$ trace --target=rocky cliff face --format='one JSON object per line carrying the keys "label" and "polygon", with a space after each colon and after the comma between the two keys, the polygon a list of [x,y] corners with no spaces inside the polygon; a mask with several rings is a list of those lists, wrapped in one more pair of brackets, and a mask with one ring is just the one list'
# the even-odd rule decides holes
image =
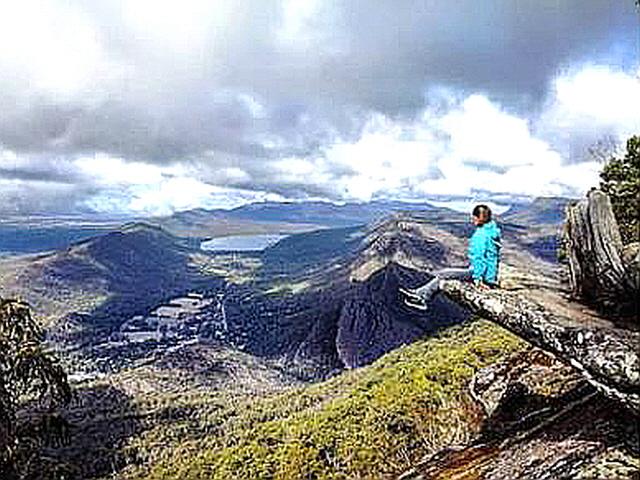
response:
{"label": "rocky cliff face", "polygon": [[[470,394],[486,413],[479,435],[469,444],[438,451],[400,477],[405,480],[440,479],[529,479],[640,478],[640,333],[637,328],[637,306],[635,322],[621,322],[619,315],[638,298],[636,266],[638,251],[634,245],[623,248],[607,200],[596,190],[576,206],[569,208],[569,251],[573,297],[568,288],[540,270],[532,276],[522,270],[526,265],[509,265],[501,279],[502,289],[483,290],[458,281],[442,281],[440,287],[445,294],[477,315],[501,325],[536,347],[514,356],[506,362],[492,365],[477,372],[468,387]],[[596,311],[576,301],[577,297],[599,307]]]}
{"label": "rocky cliff face", "polygon": [[[145,344],[121,345],[114,351],[107,343],[123,324],[138,316],[147,316],[160,304],[195,290],[212,300],[210,310],[201,312],[202,329],[192,325],[202,340],[222,341],[232,347],[263,357],[282,357],[305,365],[309,372],[321,372],[320,376],[344,367],[350,368],[367,364],[394,348],[466,318],[466,312],[453,302],[440,297],[426,315],[406,308],[396,294],[399,285],[414,287],[430,279],[429,272],[439,268],[465,264],[466,237],[471,229],[466,215],[440,209],[395,214],[366,227],[353,227],[323,230],[290,237],[277,246],[245,260],[258,266],[254,277],[241,284],[201,270],[193,263],[194,245],[155,226],[143,224],[129,225],[111,233],[82,242],[66,250],[26,260],[18,276],[22,295],[29,299],[40,316],[50,316],[55,326],[50,329],[50,338],[68,344],[99,345],[94,356],[123,363],[147,354]],[[506,224],[504,228],[509,237],[505,250],[515,265],[535,265],[532,271],[548,267],[517,242],[523,227]],[[272,294],[271,286],[286,282],[307,286],[296,291]],[[217,263],[231,270],[234,258],[222,255]]]}
{"label": "rocky cliff face", "polygon": [[[262,356],[284,356],[295,363],[306,366],[305,371],[320,376],[337,369],[358,367],[370,363],[385,353],[445,326],[461,322],[468,317],[465,309],[444,298],[437,299],[426,314],[406,307],[397,293],[400,285],[414,287],[431,279],[428,271],[452,264],[463,265],[464,242],[451,233],[426,222],[402,215],[388,219],[364,231],[349,229],[333,232],[316,232],[288,241],[263,255],[266,261],[264,268],[270,277],[295,278],[289,281],[313,285],[298,292],[279,295],[263,295],[251,290],[251,286],[241,287],[230,286],[225,289],[223,298],[230,337],[247,351]],[[309,255],[329,258],[320,265],[309,266],[303,259],[296,259],[295,273],[282,273],[276,268],[287,268],[286,258],[299,253],[303,247],[310,248]],[[335,243],[331,249],[327,245],[330,241]]]}
{"label": "rocky cliff face", "polygon": [[416,278],[408,271],[394,264],[389,264],[364,282],[356,284],[342,305],[337,323],[336,346],[340,360],[349,368],[369,364],[385,353],[403,344],[407,344],[424,335],[449,325],[459,323],[467,318],[467,312],[461,307],[445,298],[436,299],[427,313],[415,312],[403,305],[398,295],[398,286],[416,283]]}
{"label": "rocky cliff face", "polygon": [[[271,351],[271,354],[284,353],[296,362],[308,364],[321,375],[328,370],[357,367],[369,364],[387,352],[447,326],[461,322],[468,317],[465,309],[445,298],[437,299],[428,313],[417,312],[405,306],[398,294],[398,285],[415,285],[426,281],[429,277],[394,264],[388,264],[361,282],[337,282],[330,289],[298,296],[290,299],[296,306],[290,315],[274,316],[269,338],[272,343],[279,337],[280,347]],[[257,338],[253,329],[247,328],[248,336],[264,344],[265,337]]]}
{"label": "rocky cliff face", "polygon": [[570,299],[561,281],[562,267],[531,250],[531,233],[506,224],[502,281],[507,289],[485,292],[455,281],[442,284],[449,297],[437,297],[426,316],[406,309],[397,296],[398,285],[415,286],[429,279],[429,272],[440,267],[465,264],[465,226],[461,220],[436,225],[414,214],[395,216],[373,226],[339,270],[333,272],[331,286],[306,304],[314,306],[294,318],[313,318],[296,353],[299,358],[334,358],[337,366],[354,367],[368,364],[388,351],[447,324],[460,321],[473,312],[506,327],[537,347],[479,371],[466,388],[484,414],[480,431],[471,442],[438,451],[406,473],[405,479],[477,479],[636,478],[640,468],[638,401],[639,394],[638,333],[618,327]]}
{"label": "rocky cliff face", "polygon": [[486,416],[480,432],[471,443],[442,450],[427,458],[401,476],[401,480],[481,479],[485,480],[536,479],[636,479],[640,471],[640,443],[639,418],[598,392],[574,369],[538,348],[515,354],[507,360],[481,369],[474,377],[468,387],[472,396],[484,408]]}

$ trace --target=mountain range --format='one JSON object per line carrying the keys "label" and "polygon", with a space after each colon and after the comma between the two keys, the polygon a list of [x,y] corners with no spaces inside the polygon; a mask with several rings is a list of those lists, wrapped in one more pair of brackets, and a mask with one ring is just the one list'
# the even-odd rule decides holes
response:
{"label": "mountain range", "polygon": [[[241,454],[215,442],[216,425],[225,425],[221,437],[250,449],[254,466],[260,456],[246,436],[263,432],[270,414],[260,409],[271,408],[290,427],[296,412],[306,408],[322,409],[333,403],[347,409],[342,400],[356,394],[361,409],[377,383],[395,391],[402,386],[402,375],[387,386],[385,375],[401,375],[402,367],[385,358],[396,358],[403,349],[449,335],[453,350],[466,342],[481,342],[467,310],[439,295],[426,313],[410,310],[397,294],[399,285],[412,287],[427,281],[435,269],[466,263],[466,239],[472,230],[467,214],[430,206],[388,211],[379,204],[360,206],[259,204],[238,209],[230,216],[261,228],[304,227],[261,251],[207,251],[200,249],[202,226],[220,219],[220,211],[189,211],[160,221],[153,219],[126,224],[53,252],[8,257],[0,260],[1,295],[25,297],[33,306],[37,317],[46,322],[49,344],[61,354],[83,400],[67,414],[78,421],[78,442],[51,454],[74,467],[79,478],[97,478],[107,474],[110,467],[95,463],[107,437],[113,439],[109,462],[136,473],[132,478],[153,478],[153,464],[168,466],[162,455],[178,455],[174,449],[199,447],[216,455],[211,460],[220,472],[229,470],[217,463],[228,456],[235,463]],[[504,234],[504,268],[521,278],[557,278],[556,250],[566,199],[544,199],[497,216]],[[484,340],[482,366],[505,356],[518,343],[494,329]],[[183,451],[187,471],[207,472],[195,451]],[[100,404],[111,424],[98,423],[82,416]],[[240,416],[232,406],[251,399],[266,402]],[[447,361],[426,375],[448,383]],[[405,358],[411,372],[435,347],[425,347],[424,354]],[[406,392],[408,409],[420,409],[419,391]],[[169,468],[154,478],[190,478]],[[408,439],[400,418],[394,418],[397,439]],[[180,422],[189,424],[188,442],[179,441]],[[475,413],[465,405],[462,410],[468,423]],[[328,431],[320,426],[308,435],[325,435]],[[159,450],[149,445],[164,444]]]}
{"label": "mountain range", "polygon": [[[448,208],[436,207],[427,201],[414,203],[394,201],[379,201],[340,204],[307,201],[303,202],[265,202],[251,203],[232,209],[209,209],[199,208],[177,212],[169,216],[147,218],[143,217],[121,218],[93,215],[84,215],[65,217],[43,217],[33,216],[25,218],[9,217],[0,222],[0,256],[9,256],[58,250],[63,249],[79,241],[118,229],[123,223],[140,221],[159,226],[178,236],[201,239],[233,235],[269,233],[297,233],[325,228],[343,227],[368,224],[395,212],[414,211],[448,211]],[[559,198],[542,198],[527,202],[515,199],[506,215],[513,217],[510,221],[522,223],[528,221],[533,225],[557,223],[563,214],[563,206],[570,200]],[[540,217],[528,219],[518,215],[519,211]],[[556,216],[545,219],[545,215]]]}
{"label": "mountain range", "polygon": [[[164,220],[169,225],[182,224],[180,237],[152,221],[129,223],[56,252],[6,258],[0,264],[4,295],[25,297],[50,327],[49,337],[69,345],[100,345],[102,357],[109,339],[130,317],[149,314],[156,306],[191,292],[220,298],[209,307],[211,318],[224,303],[227,342],[255,355],[310,361],[316,376],[338,369],[366,365],[388,351],[439,327],[461,321],[465,315],[454,305],[439,299],[426,317],[404,308],[395,293],[398,285],[416,285],[430,275],[403,268],[396,252],[420,260],[424,272],[465,262],[462,239],[472,231],[466,214],[430,206],[420,210],[417,204],[389,217],[383,213],[408,204],[396,203],[340,206],[318,202],[309,204],[253,204],[231,211],[230,216],[279,228],[286,224],[296,226],[324,222],[321,229],[293,234],[261,252],[235,253],[208,253],[199,249],[200,236],[185,236],[185,232],[207,221],[215,223],[221,211],[187,211]],[[564,202],[557,199],[532,202],[530,210],[519,208],[502,216],[504,237],[544,259],[554,249],[539,239],[557,238],[549,229],[556,228]],[[406,216],[419,223],[399,235],[397,225]],[[537,223],[523,221],[535,217]]]}

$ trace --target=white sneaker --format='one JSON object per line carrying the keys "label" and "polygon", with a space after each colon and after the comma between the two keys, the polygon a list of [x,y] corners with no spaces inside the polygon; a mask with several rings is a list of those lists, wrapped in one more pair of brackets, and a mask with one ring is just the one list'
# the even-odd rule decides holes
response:
{"label": "white sneaker", "polygon": [[416,301],[418,302],[422,302],[423,300],[422,296],[418,294],[413,290],[404,288],[403,287],[399,287],[399,291],[403,294],[411,299]]}
{"label": "white sneaker", "polygon": [[405,299],[404,303],[408,306],[415,309],[423,311],[425,311],[428,309],[428,305],[422,300],[419,302],[414,302],[408,299]]}

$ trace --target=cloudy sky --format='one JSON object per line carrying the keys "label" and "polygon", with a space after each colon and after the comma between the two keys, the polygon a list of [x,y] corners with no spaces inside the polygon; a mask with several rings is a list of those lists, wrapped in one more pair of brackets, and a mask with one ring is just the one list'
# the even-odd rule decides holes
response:
{"label": "cloudy sky", "polygon": [[66,213],[81,212],[163,214],[194,207],[230,207],[250,201],[314,198],[348,202],[384,198],[419,200],[428,195],[491,196],[579,195],[596,183],[600,164],[587,152],[596,143],[607,149],[640,130],[640,18],[632,0],[243,0],[0,0],[0,213]]}

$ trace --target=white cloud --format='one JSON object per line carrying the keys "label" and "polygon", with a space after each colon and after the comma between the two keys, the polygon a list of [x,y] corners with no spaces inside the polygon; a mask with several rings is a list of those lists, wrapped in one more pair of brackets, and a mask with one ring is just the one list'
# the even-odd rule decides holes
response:
{"label": "white cloud", "polygon": [[462,95],[443,88],[437,90],[437,99],[427,106],[415,122],[398,121],[378,113],[372,114],[356,141],[337,140],[321,149],[321,155],[313,158],[288,158],[275,163],[279,181],[302,185],[315,185],[328,192],[329,197],[356,200],[369,200],[376,197],[417,198],[426,195],[451,195],[472,196],[479,192],[519,196],[580,195],[597,183],[601,165],[588,157],[570,158],[547,134],[552,131],[555,138],[585,136],[591,143],[612,132],[620,142],[631,134],[640,132],[640,83],[636,76],[600,67],[589,66],[555,79],[544,110],[537,116],[526,118],[507,111],[500,105],[481,94]]}
{"label": "white cloud", "polygon": [[282,7],[283,12],[282,19],[282,23],[278,32],[278,39],[282,42],[292,43],[301,41],[310,41],[310,36],[311,22],[313,18],[317,13],[320,6],[319,0],[284,0]]}
{"label": "white cloud", "polygon": [[116,158],[103,154],[97,154],[93,156],[77,158],[74,162],[81,174],[91,178],[92,183],[106,185],[153,185],[162,181],[163,177],[163,169],[155,165],[138,162],[127,162],[121,158]]}
{"label": "white cloud", "polygon": [[[92,185],[99,187],[99,192],[84,201],[84,205],[95,211],[109,213],[114,212],[141,215],[168,215],[176,211],[186,210],[200,207],[209,208],[230,208],[254,201],[271,200],[283,200],[280,196],[266,192],[222,187],[203,182],[194,176],[198,170],[179,163],[163,167],[139,162],[127,162],[122,159],[100,154],[95,156],[76,159],[74,163],[81,174],[85,176]],[[222,172],[229,179],[246,179],[247,174],[240,169],[231,167]]]}
{"label": "white cloud", "polygon": [[329,2],[324,4],[321,0],[282,0],[281,5],[281,21],[276,33],[276,42],[282,47],[300,52],[306,55],[310,47],[315,48],[318,54],[318,46],[323,51],[332,51],[338,46],[338,41],[336,29],[336,12],[331,10]]}
{"label": "white cloud", "polygon": [[266,118],[266,110],[264,106],[254,97],[248,94],[242,94],[238,95],[238,99],[246,108],[254,119]]}
{"label": "white cloud", "polygon": [[153,214],[169,214],[177,210],[183,210],[195,208],[210,203],[210,197],[220,189],[188,177],[170,177],[153,184],[135,185],[131,190],[131,199],[127,206],[128,210],[138,213]]}
{"label": "white cloud", "polygon": [[391,197],[418,198],[426,194],[437,195],[471,195],[474,190],[532,195],[560,194],[563,189],[562,185],[552,183],[561,179],[562,159],[558,153],[551,150],[546,143],[532,136],[526,121],[503,111],[483,95],[471,95],[457,103],[452,103],[450,111],[442,112],[426,109],[416,123],[396,122],[380,114],[374,114],[365,127],[359,139],[354,142],[338,141],[323,150],[323,157],[314,159],[289,158],[276,165],[288,175],[281,178],[287,181],[326,183],[325,187],[339,197],[355,200],[369,200],[376,197]]}
{"label": "white cloud", "polygon": [[542,161],[550,161],[549,156],[557,157],[556,152],[551,152],[545,142],[532,137],[527,120],[503,111],[484,96],[476,94],[466,98],[459,107],[439,119],[438,123],[444,133],[449,136],[449,147],[452,151],[453,161],[462,160],[486,164],[495,167],[510,167],[527,166]]}
{"label": "white cloud", "polygon": [[536,134],[550,143],[572,162],[583,161],[589,147],[607,137],[622,144],[631,135],[640,133],[640,69],[630,73],[598,65],[587,65],[557,77],[552,83],[546,105],[535,126]]}
{"label": "white cloud", "polygon": [[569,75],[557,78],[554,82],[552,106],[547,114],[548,121],[556,122],[560,127],[571,128],[584,128],[590,125],[600,128],[611,128],[622,136],[627,136],[640,130],[640,69],[633,75],[601,66],[594,65],[585,67]]}
{"label": "white cloud", "polygon": [[88,91],[90,97],[99,95],[100,85],[119,77],[124,71],[123,67],[108,59],[101,46],[99,38],[89,19],[79,11],[66,4],[42,0],[22,0],[18,2],[3,2],[0,17],[0,84],[10,85],[14,88],[33,89],[31,93],[48,94],[60,102],[74,98],[83,91]]}
{"label": "white cloud", "polygon": [[179,1],[171,0],[128,0],[123,3],[123,15],[126,22],[138,39],[143,42],[147,41],[151,43],[175,50],[182,54],[188,53],[195,54],[201,53],[206,39],[209,34],[218,34],[225,29],[225,25],[229,23],[229,17],[232,12],[234,2],[223,0],[183,0]]}
{"label": "white cloud", "polygon": [[[325,149],[325,154],[333,169],[350,172],[338,178],[337,184],[343,195],[349,198],[361,200],[370,200],[375,194],[386,191],[400,190],[414,177],[427,174],[431,159],[438,153],[433,149],[434,145],[426,139],[432,135],[425,131],[419,132],[411,125],[397,124],[381,114],[374,114],[366,125],[360,138],[355,143],[339,142]],[[420,133],[422,138],[417,138]]]}
{"label": "white cloud", "polygon": [[[290,196],[342,200],[370,200],[376,198],[420,200],[426,195],[459,195],[486,200],[498,196],[580,195],[598,182],[598,174],[602,165],[584,156],[568,154],[565,147],[579,139],[587,145],[609,134],[621,141],[631,134],[640,132],[640,83],[636,73],[625,73],[605,67],[589,65],[559,76],[552,82],[544,107],[538,114],[516,114],[488,96],[478,93],[463,95],[458,91],[439,88],[413,120],[400,120],[373,110],[355,140],[342,137],[335,133],[333,141],[323,139],[318,148],[307,155],[287,155],[281,158],[246,158],[242,155],[226,157],[224,152],[211,151],[190,158],[188,163],[153,164],[101,153],[81,156],[41,157],[0,149],[0,168],[10,172],[12,180],[0,186],[15,198],[20,184],[25,192],[42,191],[34,183],[59,182],[58,191],[70,196],[70,191],[61,184],[74,182],[86,189],[73,194],[73,201],[98,211],[156,215],[197,207],[233,207],[249,201],[284,198],[274,192],[295,192]],[[239,102],[249,117],[268,121],[269,111],[258,97],[237,91],[220,90],[213,98]],[[281,148],[287,147],[284,138],[274,135],[264,137],[270,143],[282,142]],[[21,195],[23,205],[28,196]]]}
{"label": "white cloud", "polygon": [[453,210],[465,213],[472,212],[473,208],[480,203],[488,205],[494,214],[502,214],[511,208],[511,205],[507,204],[507,205],[488,200],[482,197],[478,197],[471,200],[458,200],[444,201],[430,200],[429,203],[433,205],[452,209]]}
{"label": "white cloud", "polygon": [[223,181],[238,183],[243,182],[250,182],[251,178],[246,171],[236,167],[227,167],[220,170],[220,175]]}
{"label": "white cloud", "polygon": [[27,163],[26,159],[17,155],[16,153],[10,150],[0,148],[0,168],[7,169],[16,169],[25,166]]}

